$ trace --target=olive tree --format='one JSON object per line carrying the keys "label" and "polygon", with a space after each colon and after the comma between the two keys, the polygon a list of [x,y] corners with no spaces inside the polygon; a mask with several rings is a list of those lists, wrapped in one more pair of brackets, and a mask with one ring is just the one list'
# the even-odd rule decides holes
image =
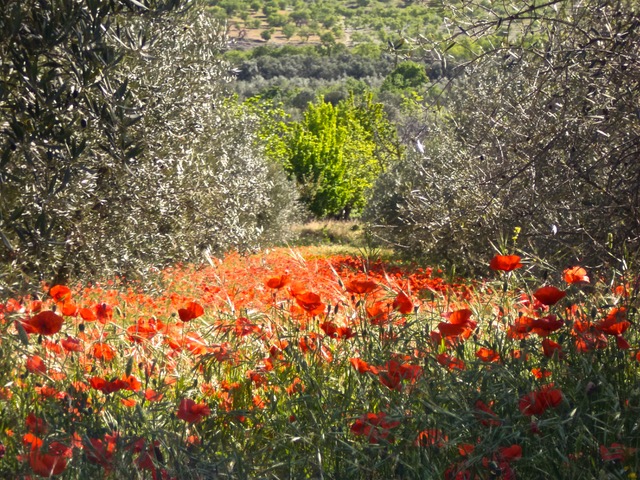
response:
{"label": "olive tree", "polygon": [[176,0],[106,2],[101,0],[8,1],[0,14],[0,25],[4,33],[0,41],[0,125],[2,152],[0,159],[0,287],[8,288],[20,281],[64,281],[71,275],[141,274],[147,266],[192,259],[203,252],[255,245],[269,226],[264,223],[276,206],[272,194],[284,201],[281,172],[266,162],[250,138],[253,133],[243,111],[225,100],[228,67],[217,58],[224,41],[222,30],[198,10]]}
{"label": "olive tree", "polygon": [[[436,256],[468,261],[476,254],[486,256],[492,244],[519,228],[521,245],[540,254],[567,256],[573,261],[603,261],[620,248],[637,248],[640,237],[640,29],[637,2],[622,0],[587,0],[580,2],[559,0],[542,3],[527,1],[477,3],[445,2],[450,14],[452,35],[441,50],[423,40],[423,48],[445,61],[446,51],[460,39],[503,38],[498,42],[485,42],[475,50],[473,59],[456,69],[438,101],[420,123],[414,121],[413,133],[425,146],[403,168],[388,174],[398,178],[382,178],[379,189],[391,181],[404,182],[401,195],[367,212],[373,224],[395,226],[377,229],[383,237]],[[396,211],[392,219],[383,212]]]}

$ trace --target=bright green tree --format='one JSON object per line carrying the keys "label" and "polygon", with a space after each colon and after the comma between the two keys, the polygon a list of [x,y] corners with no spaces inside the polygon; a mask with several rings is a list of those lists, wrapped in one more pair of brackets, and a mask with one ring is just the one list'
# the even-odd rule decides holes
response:
{"label": "bright green tree", "polygon": [[385,79],[381,87],[381,90],[386,91],[404,91],[412,89],[416,89],[428,82],[428,79],[424,65],[415,62],[407,61],[399,64]]}
{"label": "bright green tree", "polygon": [[357,100],[353,96],[335,105],[320,100],[314,104],[310,104],[302,120],[289,126],[284,137],[284,157],[285,168],[296,180],[300,188],[301,197],[312,213],[320,217],[328,216],[346,218],[361,211],[366,202],[366,193],[380,173],[384,171],[391,161],[400,157],[402,153],[397,141],[395,130],[386,118],[382,104],[373,102],[371,94]]}

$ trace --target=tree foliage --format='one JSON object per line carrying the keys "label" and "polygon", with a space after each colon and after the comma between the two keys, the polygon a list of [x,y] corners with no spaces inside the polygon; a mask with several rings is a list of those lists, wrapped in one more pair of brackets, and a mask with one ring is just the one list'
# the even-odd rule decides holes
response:
{"label": "tree foliage", "polygon": [[309,105],[303,120],[290,124],[284,137],[284,167],[296,180],[300,187],[301,197],[311,212],[318,216],[348,217],[353,213],[359,213],[365,204],[367,191],[378,175],[386,169],[390,163],[401,155],[401,150],[397,142],[394,129],[386,119],[381,105],[373,102],[370,94],[358,102],[353,95],[335,105],[320,100]]}
{"label": "tree foliage", "polygon": [[0,41],[0,121],[2,149],[0,160],[0,256],[2,266],[0,284],[45,279],[65,280],[70,274],[88,274],[95,277],[115,272],[133,274],[152,264],[191,259],[205,251],[253,245],[265,231],[263,222],[274,205],[271,195],[283,178],[246,139],[253,135],[241,110],[227,108],[224,100],[228,67],[218,59],[224,33],[195,9],[177,14],[175,1],[123,2],[57,0],[52,2],[8,1],[0,14],[0,25],[5,33]]}
{"label": "tree foliage", "polygon": [[[460,27],[448,42],[450,47],[459,39],[501,33],[503,42],[484,49],[460,71],[457,80],[449,84],[449,93],[440,99],[444,115],[428,115],[416,132],[425,140],[423,153],[382,180],[377,190],[388,199],[369,215],[374,223],[395,225],[384,237],[406,244],[411,250],[462,260],[489,247],[490,240],[509,235],[517,226],[521,228],[520,239],[530,250],[596,262],[607,258],[614,248],[638,246],[640,237],[640,84],[640,19],[636,2],[624,0],[589,0],[577,3],[561,0],[541,4],[528,1],[513,2],[505,14],[495,1],[489,6],[466,2],[463,10],[455,1],[447,3]],[[387,194],[389,182],[402,184],[399,197]],[[470,6],[484,10],[482,16]]]}
{"label": "tree foliage", "polygon": [[425,67],[415,62],[407,61],[399,64],[385,79],[381,87],[381,91],[402,91],[418,89],[428,82],[428,79]]}

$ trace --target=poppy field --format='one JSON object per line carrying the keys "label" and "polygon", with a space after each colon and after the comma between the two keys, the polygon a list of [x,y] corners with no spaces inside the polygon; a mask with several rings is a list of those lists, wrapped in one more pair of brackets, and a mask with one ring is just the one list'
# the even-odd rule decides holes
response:
{"label": "poppy field", "polygon": [[640,472],[640,341],[637,306],[640,279],[627,272],[590,272],[579,266],[547,272],[536,260],[501,254],[487,260],[486,277],[480,281],[455,278],[435,268],[401,266],[354,256],[315,257],[310,250],[281,248],[246,256],[231,254],[206,266],[176,266],[159,272],[151,286],[137,288],[119,281],[86,285],[43,285],[41,295],[3,300],[0,309],[0,478],[281,479],[477,479],[592,478],[635,479]]}

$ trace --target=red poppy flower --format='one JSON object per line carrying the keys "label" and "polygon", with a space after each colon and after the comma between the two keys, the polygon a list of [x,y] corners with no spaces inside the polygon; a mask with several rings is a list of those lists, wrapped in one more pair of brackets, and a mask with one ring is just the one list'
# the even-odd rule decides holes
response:
{"label": "red poppy flower", "polygon": [[355,435],[367,437],[370,443],[379,443],[384,440],[391,441],[392,439],[390,429],[398,427],[401,423],[398,421],[390,421],[386,419],[386,414],[381,412],[377,414],[373,413],[368,413],[363,415],[354,422],[350,427],[351,432]]}
{"label": "red poppy flower", "polygon": [[523,267],[522,263],[520,263],[521,257],[517,255],[496,255],[491,261],[489,265],[492,270],[496,270],[508,272]]}
{"label": "red poppy flower", "polygon": [[255,333],[260,333],[261,329],[259,325],[253,324],[247,317],[241,317],[236,320],[234,331],[237,336],[241,338],[250,334]]}
{"label": "red poppy flower", "polygon": [[159,401],[164,397],[163,393],[156,392],[156,391],[150,388],[149,388],[145,390],[144,395],[145,399],[150,402],[154,402]]}
{"label": "red poppy flower", "polygon": [[197,423],[203,420],[206,416],[210,415],[211,411],[207,405],[203,403],[196,404],[192,399],[186,398],[181,400],[177,413],[177,417],[189,423]]}
{"label": "red poppy flower", "polygon": [[470,320],[472,313],[470,309],[458,309],[446,315],[450,323],[444,322],[440,322],[437,327],[443,337],[460,337],[464,339],[468,338],[476,327],[477,323]]}
{"label": "red poppy flower", "polygon": [[563,320],[558,320],[555,315],[548,315],[544,317],[539,319],[529,319],[528,327],[532,333],[535,333],[543,337],[549,336],[553,332],[559,330],[564,324]]}
{"label": "red poppy flower", "polygon": [[543,353],[545,357],[551,358],[557,353],[557,358],[561,360],[564,356],[561,345],[547,338],[542,341]]}
{"label": "red poppy flower", "polygon": [[350,358],[349,360],[351,364],[358,372],[358,373],[363,374],[367,372],[370,372],[377,375],[379,371],[376,367],[372,366],[365,361],[359,358]]}
{"label": "red poppy flower", "polygon": [[422,373],[422,368],[418,365],[413,365],[406,363],[402,363],[396,360],[390,360],[380,369],[378,374],[380,382],[392,390],[402,391],[402,380],[411,380],[412,384]]}
{"label": "red poppy flower", "polygon": [[414,305],[410,298],[403,292],[401,290],[396,297],[393,302],[393,308],[399,311],[403,314],[408,314],[413,313],[414,309]]}
{"label": "red poppy flower", "polygon": [[48,478],[62,473],[66,468],[68,460],[72,457],[72,449],[58,442],[52,442],[48,447],[48,453],[43,453],[41,448],[33,448],[29,455],[29,463],[33,472],[37,475]]}
{"label": "red poppy flower", "polygon": [[94,306],[94,312],[97,319],[100,323],[105,324],[109,321],[111,321],[113,316],[113,310],[111,306],[105,303],[101,303]]}
{"label": "red poppy flower", "polygon": [[118,379],[113,380],[109,381],[101,377],[89,377],[89,383],[92,388],[100,391],[106,395],[125,389],[126,385],[122,380]]}
{"label": "red poppy flower", "polygon": [[80,308],[78,312],[81,318],[85,321],[89,322],[96,321],[98,318],[94,310],[87,308]]}
{"label": "red poppy flower", "polygon": [[456,324],[452,324],[445,322],[440,322],[437,327],[442,337],[456,337],[461,335],[467,331],[467,327],[464,325]]}
{"label": "red poppy flower", "polygon": [[320,296],[314,293],[310,292],[303,292],[295,295],[295,299],[298,305],[304,310],[308,313],[313,316],[322,314],[325,309],[325,304],[321,302]]}
{"label": "red poppy flower", "polygon": [[71,298],[71,290],[67,286],[59,285],[54,285],[49,291],[49,295],[54,299],[56,303],[63,303]]}
{"label": "red poppy flower", "polygon": [[627,318],[626,309],[623,307],[615,307],[608,312],[606,318],[596,324],[595,328],[605,334],[610,335],[618,336],[625,332],[631,325]]}
{"label": "red poppy flower", "polygon": [[620,350],[627,350],[631,348],[631,346],[625,338],[620,335],[619,335],[615,337],[616,339],[616,344]]}
{"label": "red poppy flower", "polygon": [[26,370],[32,373],[37,373],[46,374],[47,370],[46,365],[41,357],[37,355],[28,356],[26,362]]}
{"label": "red poppy flower", "polygon": [[52,335],[60,331],[64,322],[64,318],[51,311],[43,311],[23,322],[23,325],[27,333],[36,333],[42,335]]}
{"label": "red poppy flower", "polygon": [[186,307],[178,310],[179,317],[183,322],[187,322],[199,317],[203,315],[204,311],[203,307],[199,304],[195,302],[188,302]]}
{"label": "red poppy flower", "polygon": [[552,374],[552,372],[548,370],[544,370],[539,368],[532,368],[531,371],[532,375],[537,379],[541,379],[550,377]]}
{"label": "red poppy flower", "polygon": [[542,414],[549,408],[558,406],[562,400],[562,392],[558,389],[553,388],[553,384],[549,384],[536,391],[531,392],[519,399],[519,410],[525,415],[529,416]]}
{"label": "red poppy flower", "polygon": [[522,458],[522,446],[515,444],[508,447],[499,447],[497,456],[500,461],[510,462]]}
{"label": "red poppy flower", "polygon": [[488,405],[481,400],[476,400],[475,407],[477,411],[476,416],[479,420],[481,424],[487,427],[496,426],[500,426],[502,422],[500,420],[496,414],[492,409],[494,403],[492,400]]}
{"label": "red poppy flower", "polygon": [[369,280],[359,280],[355,279],[345,283],[345,288],[348,293],[357,294],[367,294],[372,292],[378,288],[378,284],[376,282]]}
{"label": "red poppy flower", "polygon": [[378,326],[383,326],[388,323],[389,319],[389,307],[387,303],[379,301],[365,308],[366,312],[371,324]]}
{"label": "red poppy flower", "polygon": [[277,289],[283,288],[285,286],[290,283],[291,277],[287,274],[283,274],[281,275],[275,276],[268,279],[265,283],[268,288]]}
{"label": "red poppy flower", "polygon": [[102,342],[96,342],[91,348],[91,354],[94,358],[106,361],[110,361],[114,359],[116,355],[116,352],[114,348],[107,344]]}
{"label": "red poppy flower", "polygon": [[45,421],[41,418],[37,418],[34,413],[29,413],[25,420],[25,424],[30,433],[37,434],[42,434],[48,432],[48,427]]}
{"label": "red poppy flower", "polygon": [[448,321],[452,324],[461,325],[465,325],[469,323],[472,312],[470,309],[458,309],[448,314]]}
{"label": "red poppy flower", "polygon": [[477,350],[475,354],[481,361],[489,363],[496,362],[500,362],[500,355],[494,350],[482,347]]}
{"label": "red poppy flower", "polygon": [[466,457],[471,455],[475,449],[475,445],[468,443],[462,443],[457,445],[458,452],[461,456]]}
{"label": "red poppy flower", "polygon": [[541,303],[548,306],[553,305],[566,296],[566,292],[563,291],[553,286],[545,286],[540,288],[533,294],[536,299]]}
{"label": "red poppy flower", "polygon": [[574,266],[563,271],[563,278],[567,284],[578,284],[589,283],[590,280],[585,269],[578,266]]}
{"label": "red poppy flower", "polygon": [[599,449],[601,457],[603,461],[618,461],[622,462],[628,459],[634,458],[635,455],[638,449],[637,448],[627,447],[625,445],[618,443],[613,443],[608,447],[604,445],[600,445]]}
{"label": "red poppy flower", "polygon": [[141,318],[134,324],[127,328],[128,339],[132,342],[141,343],[146,340],[151,340],[164,326],[161,322],[154,318],[146,319]]}
{"label": "red poppy flower", "polygon": [[60,308],[61,313],[65,316],[71,316],[75,317],[79,312],[79,307],[74,303],[70,301],[68,301],[63,304]]}
{"label": "red poppy flower", "polygon": [[449,368],[451,370],[457,369],[459,370],[463,370],[466,368],[464,362],[461,360],[451,356],[445,353],[442,353],[436,356],[436,360],[442,365]]}
{"label": "red poppy flower", "polygon": [[94,438],[89,438],[82,446],[88,461],[95,464],[100,465],[107,470],[111,469],[112,463],[112,459],[115,452],[116,444],[118,438],[117,434],[112,435],[106,434],[104,439]]}

